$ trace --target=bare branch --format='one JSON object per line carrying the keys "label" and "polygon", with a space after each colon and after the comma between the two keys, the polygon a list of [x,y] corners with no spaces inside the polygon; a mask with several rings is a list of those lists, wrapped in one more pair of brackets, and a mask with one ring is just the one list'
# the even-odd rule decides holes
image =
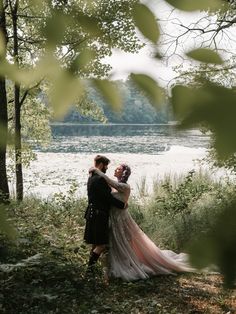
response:
{"label": "bare branch", "polygon": [[20,107],[22,106],[24,102],[30,91],[36,88],[40,85],[43,80],[42,78],[40,81],[36,83],[36,84],[25,91],[20,101]]}
{"label": "bare branch", "polygon": [[[162,29],[164,29],[163,34],[162,46],[165,50],[164,54],[167,59],[174,55],[178,53],[178,54],[184,51],[186,45],[196,47],[212,48],[218,51],[223,48],[228,55],[233,54],[231,44],[236,42],[235,32],[230,29],[236,25],[235,9],[230,7],[230,9],[223,14],[223,13],[212,15],[205,14],[198,19],[188,24],[183,22],[184,21],[177,17],[167,20],[160,20],[160,22],[164,23]],[[167,28],[170,23],[175,27],[175,30],[170,33],[164,31],[166,26]],[[173,16],[173,11],[171,12],[172,16]]]}

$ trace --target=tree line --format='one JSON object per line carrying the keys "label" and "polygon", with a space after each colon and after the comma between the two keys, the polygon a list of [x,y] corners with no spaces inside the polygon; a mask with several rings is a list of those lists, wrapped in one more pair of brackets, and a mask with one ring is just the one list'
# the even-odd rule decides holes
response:
{"label": "tree line", "polygon": [[[165,103],[159,108],[155,108],[147,97],[129,80],[123,81],[115,81],[115,83],[122,94],[123,102],[121,110],[117,111],[112,110],[109,105],[101,96],[96,90],[95,88],[91,87],[88,90],[88,98],[101,109],[105,117],[105,121],[109,123],[129,123],[134,124],[138,123],[143,124],[166,123],[171,120],[173,120],[173,115],[171,112],[171,108]],[[83,115],[77,109],[72,107],[69,113],[65,116],[63,120],[64,122],[81,123],[88,123],[99,122],[99,117],[94,117]],[[101,122],[104,122],[103,118]]]}

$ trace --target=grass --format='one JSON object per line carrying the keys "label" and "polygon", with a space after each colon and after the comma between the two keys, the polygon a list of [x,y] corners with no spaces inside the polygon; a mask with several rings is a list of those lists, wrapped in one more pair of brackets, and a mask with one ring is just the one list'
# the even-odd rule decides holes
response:
{"label": "grass", "polygon": [[[149,197],[141,198],[144,201],[141,203],[135,199],[133,202],[130,202],[129,208],[132,215],[144,231],[162,248],[168,248],[177,251],[187,250],[188,244],[200,234],[204,233],[214,224],[217,217],[221,212],[222,208],[235,193],[235,186],[232,182],[228,181],[224,183],[217,181],[213,181],[209,173],[203,172],[196,173],[192,171],[186,176],[173,177],[167,176],[162,180],[154,182],[154,191]],[[144,181],[142,185],[142,190],[146,190]]]}
{"label": "grass", "polygon": [[[1,236],[0,256],[2,265],[7,264],[13,265],[36,254],[41,253],[37,263],[29,263],[25,262],[25,266],[12,267],[10,272],[0,272],[0,313],[13,314],[79,313],[83,314],[110,313],[145,314],[156,313],[165,314],[210,313],[215,314],[228,313],[233,314],[235,310],[236,299],[235,290],[223,289],[223,277],[218,274],[184,274],[176,276],[158,276],[150,279],[133,282],[125,282],[113,279],[108,287],[104,284],[100,266],[94,279],[85,277],[86,264],[90,250],[83,242],[84,220],[83,216],[86,205],[86,199],[77,200],[72,190],[68,195],[58,194],[50,201],[44,201],[32,198],[26,199],[22,204],[12,203],[8,209],[8,216],[17,231],[17,241],[10,241],[5,236]],[[154,193],[140,202],[135,199],[130,201],[129,209],[135,219],[157,244],[163,247],[168,243],[168,248],[174,249],[184,247],[184,239],[191,234],[195,234],[200,230],[206,230],[211,222],[214,208],[211,213],[206,213],[207,204],[222,202],[233,187],[229,185],[223,187],[218,183],[206,181],[193,174],[189,177],[179,178],[173,185],[169,179],[164,182],[159,182]],[[187,216],[195,229],[187,228],[184,222]],[[177,194],[182,196],[182,203],[177,201]],[[175,239],[182,234],[179,240]]]}

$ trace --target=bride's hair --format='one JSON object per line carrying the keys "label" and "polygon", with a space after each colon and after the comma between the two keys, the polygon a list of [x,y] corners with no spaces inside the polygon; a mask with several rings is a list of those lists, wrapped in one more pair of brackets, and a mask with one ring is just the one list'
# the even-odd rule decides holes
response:
{"label": "bride's hair", "polygon": [[123,171],[121,179],[119,181],[123,183],[126,183],[131,173],[131,171],[130,167],[126,164],[121,164],[121,165],[123,169]]}

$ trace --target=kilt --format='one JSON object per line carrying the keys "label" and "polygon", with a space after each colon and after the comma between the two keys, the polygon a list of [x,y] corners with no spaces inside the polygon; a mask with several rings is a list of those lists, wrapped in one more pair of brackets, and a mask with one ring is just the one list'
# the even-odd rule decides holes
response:
{"label": "kilt", "polygon": [[87,244],[94,244],[99,245],[108,244],[109,242],[109,215],[105,211],[93,209],[92,207],[88,207],[85,215],[86,221],[84,236],[84,239]]}

